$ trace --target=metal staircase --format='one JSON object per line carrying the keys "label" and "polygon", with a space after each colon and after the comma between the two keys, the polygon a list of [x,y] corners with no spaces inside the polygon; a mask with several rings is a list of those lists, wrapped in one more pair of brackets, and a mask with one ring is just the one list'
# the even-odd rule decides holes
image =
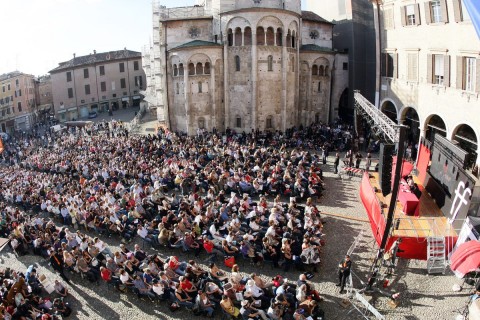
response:
{"label": "metal staircase", "polygon": [[428,242],[427,253],[427,270],[428,274],[440,273],[444,274],[446,269],[447,263],[445,251],[445,237],[437,237],[433,236],[427,238]]}

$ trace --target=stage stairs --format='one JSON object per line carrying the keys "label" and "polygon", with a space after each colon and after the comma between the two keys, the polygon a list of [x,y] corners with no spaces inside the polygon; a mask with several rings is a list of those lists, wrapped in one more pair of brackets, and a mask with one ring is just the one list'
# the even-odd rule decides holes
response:
{"label": "stage stairs", "polygon": [[428,274],[440,273],[444,274],[446,269],[447,263],[445,251],[446,246],[445,245],[445,237],[438,237],[432,236],[427,238],[428,243],[427,250],[427,270]]}

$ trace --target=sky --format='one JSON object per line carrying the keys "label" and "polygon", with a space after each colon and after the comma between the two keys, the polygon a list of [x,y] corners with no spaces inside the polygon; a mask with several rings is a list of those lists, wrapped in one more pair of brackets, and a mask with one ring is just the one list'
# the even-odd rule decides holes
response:
{"label": "sky", "polygon": [[[0,0],[0,8],[3,30],[1,38],[0,63],[0,74],[17,70],[26,73],[38,76],[46,74],[61,62],[70,60],[75,52],[76,56],[88,55],[94,51],[101,52],[125,49],[141,51],[142,47],[150,42],[152,31],[151,0]],[[196,4],[196,0],[161,0],[160,3],[168,7],[178,7]]]}

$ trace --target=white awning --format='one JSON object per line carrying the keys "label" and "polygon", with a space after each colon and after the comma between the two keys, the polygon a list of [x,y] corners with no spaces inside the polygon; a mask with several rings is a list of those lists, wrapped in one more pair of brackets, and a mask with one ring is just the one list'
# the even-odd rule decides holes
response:
{"label": "white awning", "polygon": [[129,97],[122,97],[122,101],[129,101]]}
{"label": "white awning", "polygon": [[131,98],[135,100],[141,99],[141,96],[140,95],[136,95]]}

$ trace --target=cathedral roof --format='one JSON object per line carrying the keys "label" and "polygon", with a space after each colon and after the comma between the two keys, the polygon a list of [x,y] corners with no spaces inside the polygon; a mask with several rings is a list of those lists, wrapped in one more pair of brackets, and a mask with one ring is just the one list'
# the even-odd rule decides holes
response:
{"label": "cathedral roof", "polygon": [[302,19],[305,20],[311,21],[324,23],[333,25],[333,23],[321,17],[315,13],[311,11],[302,11]]}
{"label": "cathedral roof", "polygon": [[171,49],[178,49],[194,47],[211,46],[222,46],[219,44],[214,42],[199,40],[193,40],[195,41],[188,42],[174,48]]}
{"label": "cathedral roof", "polygon": [[308,51],[325,52],[329,53],[336,52],[330,48],[324,47],[319,46],[314,44],[305,44],[307,45],[303,45],[300,47],[300,51]]}

